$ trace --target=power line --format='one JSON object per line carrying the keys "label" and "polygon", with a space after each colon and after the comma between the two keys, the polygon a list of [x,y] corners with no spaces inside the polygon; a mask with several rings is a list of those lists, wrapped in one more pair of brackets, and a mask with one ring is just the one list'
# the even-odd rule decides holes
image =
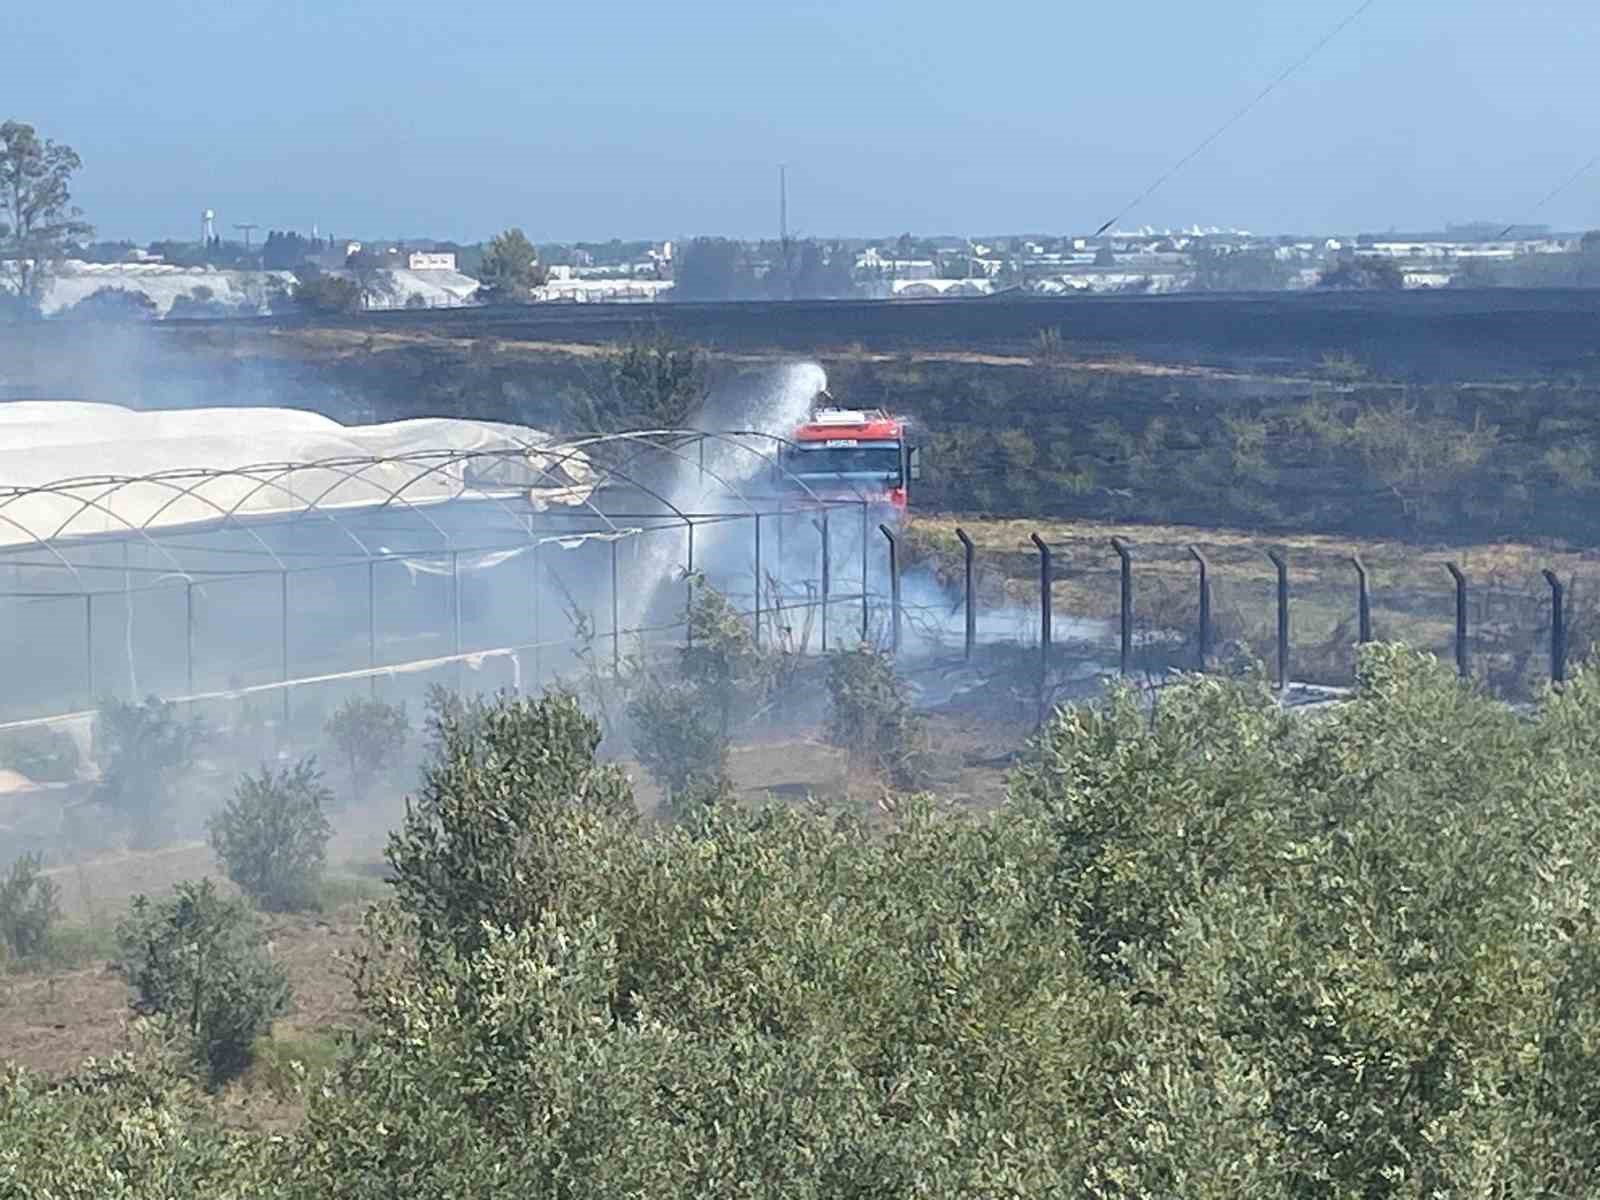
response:
{"label": "power line", "polygon": [[[1579,180],[1600,162],[1600,154],[1597,154],[1548,193],[1526,214],[1530,218],[1536,215],[1546,205]],[[1499,233],[1497,240],[1505,238],[1517,225],[1513,224],[1508,226]]]}
{"label": "power line", "polygon": [[1263,88],[1259,93],[1182,158],[1097,230],[1094,236],[1100,236],[1146,199],[1247,115],[1341,33],[1363,15],[1378,0],[1363,0],[1358,6],[1325,34],[1302,56],[1296,60]]}

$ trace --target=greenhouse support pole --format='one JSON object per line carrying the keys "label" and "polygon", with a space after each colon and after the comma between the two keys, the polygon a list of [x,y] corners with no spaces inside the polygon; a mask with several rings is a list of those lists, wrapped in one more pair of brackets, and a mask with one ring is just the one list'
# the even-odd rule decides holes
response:
{"label": "greenhouse support pole", "polygon": [[542,648],[541,643],[542,631],[542,609],[540,569],[541,560],[539,543],[535,543],[532,552],[533,569],[532,574],[533,594],[532,601],[532,627],[534,659],[532,686],[536,689],[542,678]]}
{"label": "greenhouse support pole", "polygon": [[281,712],[283,722],[286,728],[290,713],[289,683],[290,675],[289,642],[289,576],[287,570],[280,570],[280,636],[282,693]]}
{"label": "greenhouse support pole", "polygon": [[194,618],[193,585],[192,580],[185,581],[186,622],[186,695],[192,696],[195,690],[194,681]]}
{"label": "greenhouse support pole", "polygon": [[620,676],[620,628],[618,584],[618,543],[614,540],[610,543],[611,549],[611,613],[613,652],[613,673]]}
{"label": "greenhouse support pole", "polygon": [[85,676],[87,692],[87,700],[86,707],[90,708],[94,707],[95,680],[93,651],[94,641],[93,593],[86,593],[84,597],[85,603]]}
{"label": "greenhouse support pole", "polygon": [[1040,552],[1040,604],[1041,668],[1047,667],[1052,643],[1053,623],[1052,598],[1053,571],[1052,550],[1035,531],[1029,537]]}
{"label": "greenhouse support pole", "polygon": [[694,524],[691,518],[686,525],[686,542],[687,546],[685,579],[686,583],[686,644],[689,649],[693,648],[694,639],[693,634],[694,586]]}
{"label": "greenhouse support pole", "polygon": [[754,644],[758,649],[761,644],[761,626],[762,602],[761,598],[762,572],[761,516],[758,511],[754,516],[754,581],[755,587],[753,613],[753,624]]}
{"label": "greenhouse support pole", "polygon": [[451,601],[452,623],[452,641],[455,664],[456,690],[458,694],[463,690],[464,680],[464,668],[460,657],[462,649],[461,597],[458,556],[458,551],[451,550],[450,555]]}
{"label": "greenhouse support pole", "polygon": [[831,556],[829,532],[829,509],[823,508],[819,528],[822,543],[821,568],[821,650],[825,656],[828,651],[828,613],[831,588]]}
{"label": "greenhouse support pole", "polygon": [[893,531],[885,524],[880,524],[880,530],[887,541],[891,599],[891,638],[890,649],[892,655],[898,655],[901,647],[901,632],[902,614],[897,539]]}
{"label": "greenhouse support pole", "polygon": [[869,516],[867,502],[864,498],[861,502],[861,642],[867,643],[869,632],[868,569]]}
{"label": "greenhouse support pole", "polygon": [[[369,635],[369,669],[375,669],[377,665],[376,606],[375,561],[369,558],[367,564],[367,588]],[[373,673],[369,678],[369,695],[375,698],[377,690],[377,677]]]}

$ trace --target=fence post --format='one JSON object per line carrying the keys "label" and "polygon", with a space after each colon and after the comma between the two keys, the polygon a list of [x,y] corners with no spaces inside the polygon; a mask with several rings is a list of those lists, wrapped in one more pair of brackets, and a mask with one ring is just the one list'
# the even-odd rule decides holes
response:
{"label": "fence post", "polygon": [[1373,640],[1371,621],[1369,579],[1365,566],[1359,555],[1354,555],[1350,560],[1357,574],[1358,580],[1358,644],[1363,645],[1370,644]]}
{"label": "fence post", "polygon": [[964,641],[964,659],[969,662],[974,651],[976,628],[976,602],[974,574],[975,545],[962,527],[956,527],[955,534],[963,547],[964,555],[964,602],[965,618]]}
{"label": "fence post", "polygon": [[1268,550],[1267,555],[1274,565],[1277,573],[1277,631],[1278,691],[1286,694],[1289,680],[1289,601],[1288,564],[1283,555],[1275,550]]}
{"label": "fence post", "polygon": [[1052,640],[1053,621],[1052,616],[1052,595],[1053,569],[1051,548],[1035,532],[1029,536],[1040,552],[1041,651],[1041,668],[1047,667]]}
{"label": "fence post", "polygon": [[1464,575],[1455,562],[1448,562],[1445,566],[1455,582],[1455,651],[1458,673],[1463,679],[1470,675],[1468,643],[1467,584]]}
{"label": "fence post", "polygon": [[1189,545],[1189,553],[1198,565],[1199,577],[1199,608],[1198,631],[1199,645],[1198,649],[1199,669],[1201,673],[1205,673],[1210,658],[1211,644],[1211,596],[1208,560],[1197,547]]}
{"label": "fence post", "polygon": [[1110,543],[1120,559],[1119,650],[1119,674],[1125,678],[1130,672],[1132,637],[1133,595],[1131,563],[1131,548],[1121,537],[1111,537]]}
{"label": "fence post", "polygon": [[761,514],[757,512],[753,515],[754,527],[754,580],[755,588],[753,608],[753,634],[755,647],[759,648],[761,643],[761,619],[762,557],[761,534]]}
{"label": "fence post", "polygon": [[901,604],[900,581],[896,536],[886,524],[880,524],[879,528],[888,543],[892,622],[891,631],[891,654],[899,655],[901,643],[901,621],[902,615]]}
{"label": "fence post", "polygon": [[1552,621],[1550,651],[1552,684],[1559,685],[1565,682],[1567,639],[1564,605],[1564,587],[1556,573],[1548,568],[1542,572],[1551,589]]}

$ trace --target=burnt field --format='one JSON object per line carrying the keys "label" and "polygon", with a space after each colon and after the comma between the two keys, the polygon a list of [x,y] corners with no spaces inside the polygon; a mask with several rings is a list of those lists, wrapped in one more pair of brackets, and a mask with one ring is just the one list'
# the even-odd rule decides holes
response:
{"label": "burnt field", "polygon": [[150,407],[266,404],[309,408],[352,423],[429,416],[475,417],[573,433],[585,427],[578,398],[604,378],[609,347],[660,335],[705,350],[709,382],[725,412],[777,362],[816,360],[841,403],[892,408],[919,423],[930,452],[917,508],[973,515],[1202,526],[1258,533],[1317,533],[1439,543],[1555,540],[1591,547],[1600,476],[1600,291],[1506,290],[937,301],[539,306],[111,326],[62,323],[0,327],[0,396],[71,397]]}
{"label": "burnt field", "polygon": [[[967,300],[672,303],[653,305],[565,305],[376,313],[339,323],[339,327],[532,341],[597,343],[615,340],[642,326],[719,349],[807,354],[855,345],[880,354],[921,350],[1032,353],[1041,329],[1059,329],[1069,357],[1115,357],[1265,372],[1315,368],[1326,356],[1350,354],[1385,376],[1419,380],[1454,380],[1540,373],[1593,372],[1600,363],[1600,290],[1462,290],[1445,291],[1041,298],[1003,296]],[[274,328],[304,328],[306,320],[273,318]]]}

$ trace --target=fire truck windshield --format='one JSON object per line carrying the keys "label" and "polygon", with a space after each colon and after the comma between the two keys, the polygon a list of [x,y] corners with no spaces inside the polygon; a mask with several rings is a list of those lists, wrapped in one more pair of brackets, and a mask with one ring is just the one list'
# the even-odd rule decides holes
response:
{"label": "fire truck windshield", "polygon": [[887,483],[897,487],[901,481],[901,462],[900,445],[895,442],[858,443],[850,445],[831,445],[826,442],[803,443],[789,448],[784,453],[784,467],[793,475],[803,479],[851,479]]}

